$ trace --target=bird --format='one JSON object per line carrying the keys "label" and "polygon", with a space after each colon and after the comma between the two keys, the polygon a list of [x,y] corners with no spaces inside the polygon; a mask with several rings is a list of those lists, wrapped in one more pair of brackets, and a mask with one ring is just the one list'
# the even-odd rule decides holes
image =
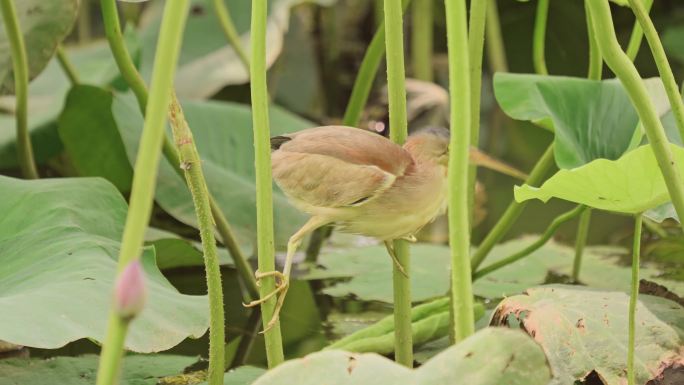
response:
{"label": "bird", "polygon": [[[413,132],[401,146],[376,133],[353,127],[341,126],[321,126],[270,138],[272,175],[275,182],[294,206],[310,216],[308,220],[289,240],[283,271],[255,272],[257,280],[270,276],[276,277],[276,288],[270,293],[245,305],[249,307],[258,305],[277,295],[277,300],[274,314],[262,333],[273,327],[277,321],[288,289],[294,254],[305,236],[320,227],[331,224],[339,231],[376,238],[384,243],[390,256],[400,272],[406,275],[406,271],[394,254],[393,241],[400,239],[415,241],[415,233],[445,211],[448,191],[447,174],[450,134],[444,127],[429,127]],[[485,164],[491,160],[485,157]]]}

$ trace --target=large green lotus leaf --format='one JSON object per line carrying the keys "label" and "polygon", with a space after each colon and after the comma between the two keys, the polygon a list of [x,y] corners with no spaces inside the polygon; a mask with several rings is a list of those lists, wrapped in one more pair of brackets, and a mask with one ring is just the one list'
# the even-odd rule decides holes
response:
{"label": "large green lotus leaf", "polygon": [[[320,254],[317,267],[309,271],[302,279],[321,279],[352,278],[337,282],[324,289],[323,293],[336,297],[354,296],[360,300],[393,303],[391,276],[392,272],[391,260],[383,246],[355,246]],[[521,293],[526,289],[545,283],[550,273],[556,276],[572,276],[574,248],[549,241],[548,243],[525,258],[489,274],[474,282],[473,291],[475,295],[486,298],[500,298]],[[450,256],[448,246],[418,244],[411,247],[412,300],[416,302],[444,295],[449,287],[449,270]],[[621,248],[596,246],[586,248],[580,278],[582,283],[591,287],[629,291],[631,270],[620,261],[628,251]],[[661,277],[666,270],[657,264],[644,263],[641,270],[642,278],[655,282],[680,295],[684,295],[684,282]],[[527,236],[497,245],[490,254],[485,265],[507,257],[523,249],[536,240],[538,236]]]}
{"label": "large green lotus leaf", "polygon": [[[573,269],[574,248],[551,241],[521,260],[506,266],[475,281],[473,287],[475,295],[488,298],[500,298],[521,293],[528,288],[545,283],[549,275],[570,277]],[[630,251],[621,247],[607,246],[591,246],[584,249],[579,279],[581,283],[590,287],[628,292],[630,288],[631,267],[623,262]],[[684,282],[663,276],[670,271],[667,266],[650,262],[643,262],[640,271],[641,278],[664,286],[674,293],[684,296]],[[485,264],[493,263],[523,249],[536,240],[538,236],[527,236],[495,246]]]}
{"label": "large green lotus leaf", "polygon": [[[196,101],[182,104],[200,154],[208,187],[234,227],[242,243],[248,245],[255,236],[256,228],[254,157],[251,126],[251,112],[247,106],[222,102]],[[70,92],[63,116],[71,116],[75,119],[63,119],[59,131],[69,131],[74,148],[84,148],[78,143],[79,132],[96,128],[100,130],[118,130],[114,134],[104,132],[100,135],[81,134],[90,139],[90,147],[97,147],[105,159],[116,159],[117,168],[133,164],[137,155],[140,136],[144,120],[132,95],[112,95],[109,91],[89,86],[76,86]],[[169,163],[162,159],[157,180],[156,201],[165,210],[177,219],[189,225],[196,226],[196,216],[191,197],[184,180],[174,171]],[[289,237],[303,224],[304,216],[288,203],[284,195],[278,191],[274,191],[275,228],[277,245],[285,245]],[[273,135],[300,130],[315,125],[275,107],[271,109],[271,131]],[[69,151],[70,156],[82,163],[92,162],[92,153],[86,148],[82,151]],[[125,156],[113,153],[118,145],[106,141],[115,136],[122,140]],[[86,122],[81,110],[85,108],[89,110]],[[111,172],[101,168],[102,176],[108,177]],[[67,145],[68,150],[73,146]]]}
{"label": "large green lotus leaf", "polygon": [[673,24],[672,26],[666,29],[662,36],[662,42],[665,49],[669,57],[677,60],[680,62],[684,62],[684,26],[677,24]]}
{"label": "large green lotus leaf", "polygon": [[[57,385],[90,385],[95,384],[99,357],[95,355],[86,355],[78,357],[59,357],[47,359],[14,359],[0,360],[1,385],[43,385],[47,383]],[[196,357],[169,355],[133,355],[124,357],[122,364],[122,372],[119,385],[156,385],[159,379],[165,376],[182,373],[184,369],[197,361]]]}
{"label": "large green lotus leaf", "polygon": [[[626,92],[619,81],[615,79],[600,81],[569,77],[498,73],[494,80],[495,97],[506,114],[515,119],[542,122],[550,122],[555,134],[554,143],[555,159],[559,167],[567,169],[578,167],[598,158],[617,159],[629,149],[639,121],[638,116]],[[669,111],[669,105],[662,82],[659,78],[644,80],[660,116]]]}
{"label": "large green lotus leaf", "polygon": [[[645,145],[626,154],[616,161],[597,159],[583,166],[569,170],[561,170],[551,177],[539,188],[526,185],[515,187],[514,193],[516,201],[520,202],[531,199],[539,199],[545,202],[554,197],[604,210],[630,214],[642,213],[669,201],[669,194],[658,165],[650,145]],[[684,149],[670,143],[673,158],[681,173],[684,172]]]}
{"label": "large green lotus leaf", "polygon": [[[29,73],[29,78],[33,79],[43,70],[53,55],[57,46],[69,33],[77,15],[79,0],[23,0],[14,2],[17,13],[19,26],[23,35],[28,59]],[[12,66],[10,43],[8,39],[4,18],[0,18],[0,94],[14,93],[14,80]]]}
{"label": "large green lotus leaf", "polygon": [[[84,338],[101,341],[104,336],[116,271],[117,259],[127,208],[126,203],[114,186],[102,179],[50,179],[31,181],[0,177],[0,210],[3,214],[0,225],[0,306],[3,315],[0,319],[0,339],[20,345],[49,349],[61,347],[69,342]],[[198,337],[204,334],[208,325],[208,309],[206,297],[182,295],[163,277],[156,266],[153,249],[147,249],[143,255],[149,293],[147,306],[131,326],[126,345],[132,351],[151,352],[169,349],[189,336]]]}
{"label": "large green lotus leaf", "polygon": [[[161,270],[185,267],[199,266],[204,267],[204,262],[201,242],[193,241],[185,239],[174,233],[156,228],[148,228],[145,237],[146,244],[154,246],[156,255],[157,265]],[[235,266],[226,248],[218,247],[218,255],[221,266]]]}
{"label": "large green lotus leaf", "polygon": [[[320,279],[353,277],[349,280],[336,283],[332,286],[323,289],[323,293],[336,297],[342,297],[352,295],[362,300],[369,301],[380,301],[393,304],[392,275],[392,261],[384,246],[367,246],[350,249],[345,249],[320,255],[317,263],[319,266],[302,278],[307,279]],[[444,295],[449,290],[449,270],[450,256],[448,247],[428,244],[411,245],[411,265],[410,269],[412,302],[418,302]]]}
{"label": "large green lotus leaf", "polygon": [[315,353],[300,359],[288,361],[260,377],[253,385],[295,384],[300,385],[352,385],[390,384],[397,385],[433,385],[456,384],[481,385],[523,385],[546,385],[550,378],[550,371],[544,355],[539,346],[521,332],[497,328],[487,328],[439,354],[417,369],[411,370],[374,353],[356,354],[334,350]]}
{"label": "large green lotus leaf", "polygon": [[[541,345],[551,366],[554,378],[550,385],[567,385],[584,379],[594,370],[606,385],[626,384],[626,362],[628,339],[628,311],[629,297],[626,293],[597,290],[574,286],[550,285],[527,290],[527,294],[510,297],[500,303],[492,318],[492,325],[508,325],[514,319]],[[643,295],[639,297],[636,313],[636,333],[635,364],[637,384],[643,384],[664,372],[667,367],[680,365],[684,357],[681,349],[684,335],[684,308],[674,302],[662,298]],[[659,383],[676,383],[665,381]]]}
{"label": "large green lotus leaf", "polygon": [[[71,85],[56,59],[53,59],[44,71],[29,85],[29,129],[31,133],[34,154],[38,163],[43,163],[50,158],[58,154],[62,149],[62,143],[58,135],[55,122],[65,104],[67,95]],[[77,48],[69,48],[65,50],[73,64],[83,84],[88,84],[104,86],[114,83],[119,77],[119,72],[106,41],[101,41]],[[0,96],[0,168],[6,169],[18,166],[15,142],[16,136],[16,120],[11,112],[15,110],[15,98],[11,96]],[[126,34],[129,51],[136,55],[140,52],[131,35]],[[81,109],[81,113],[87,110]]]}
{"label": "large green lotus leaf", "polygon": [[[190,13],[185,30],[175,85],[179,96],[196,99],[211,96],[225,86],[235,84],[243,84],[249,82],[249,74],[233,48],[228,42],[215,14],[211,0],[191,0]],[[268,0],[268,16],[266,30],[266,61],[269,68],[281,53],[285,34],[288,30],[290,15],[290,8],[304,2],[325,5],[332,5],[337,0]],[[143,51],[141,71],[146,78],[150,77],[162,14],[163,2],[152,2],[141,19]],[[225,0],[226,5],[229,9],[243,47],[248,52],[251,45],[249,30],[251,7],[251,2],[240,0]]]}

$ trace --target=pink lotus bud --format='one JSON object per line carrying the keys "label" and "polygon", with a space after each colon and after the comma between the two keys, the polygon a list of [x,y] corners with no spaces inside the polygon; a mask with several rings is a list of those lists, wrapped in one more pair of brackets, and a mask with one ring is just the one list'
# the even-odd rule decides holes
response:
{"label": "pink lotus bud", "polygon": [[118,278],[115,285],[114,299],[116,310],[120,317],[130,320],[140,313],[145,304],[147,295],[147,289],[145,283],[145,278],[142,266],[139,260],[134,260],[126,266]]}

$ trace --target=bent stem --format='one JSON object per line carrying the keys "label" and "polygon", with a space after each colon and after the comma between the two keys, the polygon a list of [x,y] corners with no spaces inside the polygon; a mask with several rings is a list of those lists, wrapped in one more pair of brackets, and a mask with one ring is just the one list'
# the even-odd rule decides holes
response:
{"label": "bent stem", "polygon": [[38,179],[39,176],[33,155],[33,152],[30,135],[28,131],[28,90],[29,74],[27,54],[23,37],[19,24],[15,6],[13,0],[0,0],[0,7],[10,47],[15,88],[16,105],[15,110],[17,141],[17,147],[18,159],[22,174],[27,179]]}
{"label": "bent stem", "polygon": [[77,73],[73,65],[69,59],[68,56],[61,45],[58,45],[56,51],[56,55],[61,68],[69,80],[72,86],[77,85],[80,83]]}
{"label": "bent stem", "polygon": [[673,204],[677,213],[681,218],[684,214],[684,185],[671,151],[664,129],[643,82],[637,70],[629,58],[621,48],[617,40],[613,26],[612,17],[608,0],[588,2],[596,34],[597,41],[605,61],[616,75],[626,90],[638,114],[652,148],[670,195]]}
{"label": "bent stem", "polygon": [[[179,0],[165,4],[153,69],[150,97],[138,154],[135,165],[130,200],[118,262],[118,274],[133,260],[139,258],[143,244],[145,231],[148,225],[153,203],[156,178],[166,119],[166,113],[170,102],[173,79],[176,67],[189,6],[189,0]],[[97,385],[113,385],[118,375],[126,332],[126,326],[112,308],[101,353],[97,379]]]}
{"label": "bent stem", "polygon": [[665,90],[671,106],[680,135],[680,138],[684,138],[684,105],[679,89],[662,44],[654,25],[648,14],[647,8],[642,4],[642,0],[629,0],[629,3],[635,14],[639,24],[644,32],[649,45],[660,76],[663,82]]}
{"label": "bent stem", "polygon": [[[273,212],[269,119],[268,98],[266,76],[266,34],[267,0],[253,0],[252,5],[251,27],[252,41],[250,74],[251,82],[251,98],[255,153],[256,185],[258,269],[262,272],[275,271]],[[280,324],[278,319],[274,326],[264,333],[267,359],[269,368],[275,367],[284,361]],[[276,298],[271,298],[261,304],[262,321],[265,326],[272,318],[276,304]],[[262,278],[259,296],[264,297],[275,290],[275,281],[272,276]]]}
{"label": "bent stem", "polygon": [[497,0],[487,0],[489,3],[487,7],[486,24],[485,22],[486,32],[486,36],[485,41],[489,66],[492,73],[501,72],[508,72],[508,67],[501,29]]}
{"label": "bent stem", "polygon": [[411,19],[412,23],[411,44],[411,54],[413,75],[416,79],[431,82],[433,81],[432,61],[433,47],[433,0],[417,0],[412,3],[411,9],[412,11]]}
{"label": "bent stem", "polygon": [[[641,23],[637,20],[634,24],[626,52],[627,55],[631,61],[634,61],[640,49],[644,34]],[[649,12],[653,4],[653,0],[642,0],[645,11],[647,13]]]}
{"label": "bent stem", "polygon": [[[405,75],[404,57],[402,4],[401,0],[385,0],[384,9],[387,62],[387,74],[389,109],[390,139],[401,146],[405,141],[408,135],[406,104]],[[393,263],[394,316],[395,320],[395,360],[404,366],[412,367],[413,361],[411,322],[411,296],[410,279],[401,272],[397,266]],[[410,272],[410,260],[408,242],[404,240],[394,240],[394,253],[397,260],[404,268],[408,276]]]}
{"label": "bent stem", "polygon": [[[343,119],[343,124],[347,126],[357,127],[359,123],[366,104],[378,69],[385,53],[385,26],[381,24],[378,28],[367,49],[355,80],[350,98],[347,105]],[[402,0],[402,13],[408,7],[410,0]]]}
{"label": "bent stem", "polygon": [[[138,71],[127,49],[120,27],[118,12],[115,0],[101,0],[101,7],[106,36],[118,68],[124,79],[135,95],[140,109],[144,115],[147,107],[148,93],[147,86]],[[240,277],[243,282],[252,300],[258,297],[258,289],[249,264],[239,247],[237,240],[228,221],[212,195],[208,192],[213,217],[216,222],[216,228],[224,245],[228,250],[235,264]],[[183,171],[180,167],[180,161],[177,150],[165,131],[162,150],[165,157],[177,174],[185,179]],[[190,145],[194,147],[194,142]],[[182,110],[180,106],[177,107]]]}
{"label": "bent stem", "polygon": [[208,385],[222,385],[223,379],[225,350],[224,311],[220,266],[214,234],[212,211],[207,188],[201,165],[201,160],[194,144],[194,140],[175,95],[173,93],[171,106],[169,110],[173,135],[177,146],[182,168],[193,199],[199,227],[204,256],[209,301],[210,317]]}
{"label": "bent stem", "polygon": [[603,64],[603,59],[597,43],[596,41],[595,32],[589,8],[588,2],[593,0],[585,0],[585,8],[587,28],[589,51],[589,65],[587,78],[593,80],[600,80],[602,76]]}
{"label": "bent stem", "polygon": [[[468,44],[470,65],[469,69],[470,73],[470,116],[471,120],[470,129],[470,145],[476,149],[479,145],[480,114],[481,100],[482,66],[485,33],[486,15],[488,0],[472,0],[471,4],[468,37]],[[470,164],[468,172],[468,194],[469,223],[472,223],[475,198],[475,190],[477,174],[477,167]]]}
{"label": "bent stem", "polygon": [[240,39],[230,14],[228,8],[223,0],[213,0],[214,9],[222,29],[228,41],[235,51],[248,73],[249,71],[249,60],[240,40]]}
{"label": "bent stem", "polygon": [[579,283],[579,275],[583,253],[586,244],[591,216],[591,209],[587,208],[580,216],[575,246],[575,254],[573,263],[572,278],[572,283]]}
{"label": "bent stem", "polygon": [[449,241],[451,252],[451,314],[453,318],[451,335],[455,344],[474,333],[473,301],[470,260],[469,255],[470,241],[469,210],[468,205],[469,191],[468,187],[469,183],[468,175],[471,122],[471,105],[468,34],[467,29],[467,13],[465,0],[445,0],[447,20],[447,38],[449,73],[450,115],[450,126],[451,132],[448,175]]}
{"label": "bent stem", "polygon": [[507,257],[478,270],[473,274],[472,279],[476,280],[501,268],[517,261],[527,256],[540,248],[554,235],[557,230],[563,223],[567,222],[581,214],[586,210],[586,206],[580,205],[575,208],[556,217],[545,231],[540,238],[522,250],[508,257]]}
{"label": "bent stem", "polygon": [[640,254],[640,248],[642,224],[642,215],[638,213],[635,217],[635,223],[633,245],[633,251],[631,282],[631,286],[629,308],[628,352],[627,353],[627,369],[628,385],[635,385],[634,357],[635,343],[636,312],[639,290],[639,276]]}
{"label": "bent stem", "polygon": [[[499,220],[483,240],[474,253],[472,257],[472,269],[476,270],[481,264],[497,243],[503,238],[520,216],[527,204],[527,201],[523,202],[518,202],[513,199]],[[524,183],[531,186],[536,186],[540,184],[546,175],[553,167],[555,163],[553,145],[550,145],[539,159]]]}
{"label": "bent stem", "polygon": [[545,45],[547,24],[549,5],[549,0],[538,0],[533,35],[533,62],[536,74],[548,75],[548,70],[546,66],[545,53]]}

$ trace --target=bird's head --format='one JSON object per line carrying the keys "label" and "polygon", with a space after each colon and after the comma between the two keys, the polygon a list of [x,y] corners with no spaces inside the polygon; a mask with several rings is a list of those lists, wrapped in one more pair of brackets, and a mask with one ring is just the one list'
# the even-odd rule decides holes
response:
{"label": "bird's head", "polygon": [[413,157],[422,161],[428,161],[445,166],[448,164],[449,152],[450,132],[446,128],[440,127],[429,127],[415,132],[411,134],[404,145],[404,147]]}

